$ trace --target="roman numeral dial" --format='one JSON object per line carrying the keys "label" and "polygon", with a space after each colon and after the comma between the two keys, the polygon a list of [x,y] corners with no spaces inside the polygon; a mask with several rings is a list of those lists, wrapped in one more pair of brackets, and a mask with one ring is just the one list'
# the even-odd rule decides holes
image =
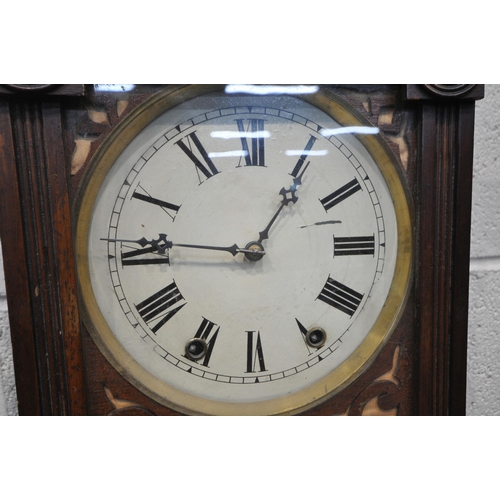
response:
{"label": "roman numeral dial", "polygon": [[345,237],[334,237],[334,257],[340,256],[375,255],[375,237],[373,236]]}
{"label": "roman numeral dial", "polygon": [[323,289],[317,298],[332,307],[352,317],[359,307],[363,298],[363,295],[356,291],[330,277],[329,277]]}
{"label": "roman numeral dial", "polygon": [[219,172],[213,162],[209,155],[197,136],[196,132],[193,132],[187,136],[186,139],[180,140],[175,144],[184,152],[194,165],[199,173],[206,179],[208,179],[214,175],[218,174]]}
{"label": "roman numeral dial", "polygon": [[266,367],[264,357],[264,353],[261,338],[260,332],[251,331],[247,331],[247,348],[246,357],[247,361],[246,366],[246,373],[256,373],[256,371],[262,372],[266,372]]}
{"label": "roman numeral dial", "polygon": [[[291,173],[292,177],[296,178],[302,175],[304,171],[304,164],[308,157],[317,139],[313,136],[310,137],[300,157]],[[305,168],[307,168],[307,164],[306,166]]]}
{"label": "roman numeral dial", "polygon": [[175,214],[180,210],[180,206],[151,196],[146,194],[139,193],[137,190],[133,193],[132,198],[159,207],[163,210],[173,219],[175,218]]}
{"label": "roman numeral dial", "polygon": [[155,293],[138,304],[136,306],[137,311],[144,321],[155,334],[176,314],[187,304],[174,281],[171,284]]}
{"label": "roman numeral dial", "polygon": [[[230,87],[177,85],[156,93],[147,115],[128,113],[124,120],[139,120],[120,140],[135,136],[123,150],[103,154],[103,172],[89,181],[93,191],[83,205],[90,212],[81,233],[87,246],[79,245],[79,255],[92,259],[88,271],[82,270],[83,287],[92,290],[98,302],[97,327],[105,317],[113,338],[107,328],[101,339],[108,351],[121,344],[116,357],[125,374],[132,370],[140,388],[160,404],[188,414],[269,414],[300,413],[327,398],[358,371],[346,372],[349,362],[367,351],[376,327],[395,323],[393,312],[388,320],[378,318],[402,298],[391,299],[394,277],[399,272],[401,239],[412,240],[399,227],[400,214],[393,207],[403,198],[391,194],[391,186],[401,178],[385,175],[390,169],[383,157],[386,148],[375,147],[375,138],[357,137],[368,132],[352,125],[363,120],[336,110],[338,86],[325,87],[311,95],[295,95],[306,87],[254,85],[231,93]],[[384,171],[376,166],[384,159]]]}
{"label": "roman numeral dial", "polygon": [[152,247],[148,247],[140,249],[122,252],[121,256],[122,262],[122,266],[127,267],[136,266],[151,265],[168,264],[170,263],[168,255],[146,258],[136,258],[136,257],[145,255],[150,254],[156,252],[156,249]]}
{"label": "roman numeral dial", "polygon": [[220,328],[214,323],[205,318],[203,318],[194,338],[187,343],[186,350],[186,357],[194,361],[200,360],[200,362],[203,366],[208,367],[212,354],[213,350],[219,334]]}
{"label": "roman numeral dial", "polygon": [[363,190],[362,189],[357,179],[353,179],[353,180],[349,182],[329,195],[320,200],[324,208],[327,212],[343,201],[352,196],[359,191]]}
{"label": "roman numeral dial", "polygon": [[265,166],[265,139],[268,135],[265,131],[264,127],[265,121],[262,119],[252,119],[247,119],[249,120],[238,119],[236,120],[240,137],[243,153],[244,151],[245,166]]}

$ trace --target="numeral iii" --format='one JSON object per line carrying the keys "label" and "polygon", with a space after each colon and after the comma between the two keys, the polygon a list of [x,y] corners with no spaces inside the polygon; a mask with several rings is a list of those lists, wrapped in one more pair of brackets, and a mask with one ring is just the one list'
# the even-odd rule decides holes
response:
{"label": "numeral iii", "polygon": [[375,255],[375,240],[374,236],[348,237],[334,237],[334,256],[364,255]]}

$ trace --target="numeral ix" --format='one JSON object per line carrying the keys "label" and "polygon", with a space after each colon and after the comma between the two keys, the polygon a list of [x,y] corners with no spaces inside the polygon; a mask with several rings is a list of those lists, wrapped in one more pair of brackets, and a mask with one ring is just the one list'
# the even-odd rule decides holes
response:
{"label": "numeral ix", "polygon": [[140,249],[128,251],[129,252],[122,252],[121,256],[122,262],[122,266],[126,267],[128,266],[151,265],[165,264],[169,264],[169,259],[168,255],[162,257],[158,257],[135,259],[133,258],[140,255],[144,255],[149,253],[153,253],[158,250],[149,245],[148,247]]}

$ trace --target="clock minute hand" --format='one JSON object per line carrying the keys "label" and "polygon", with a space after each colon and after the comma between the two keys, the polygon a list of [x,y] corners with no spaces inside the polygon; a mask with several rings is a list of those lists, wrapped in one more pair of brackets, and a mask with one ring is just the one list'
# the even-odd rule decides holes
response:
{"label": "clock minute hand", "polygon": [[262,241],[269,238],[269,232],[272,226],[278,217],[285,205],[291,203],[295,204],[298,200],[297,190],[302,183],[302,177],[309,166],[310,162],[308,162],[305,167],[302,171],[300,175],[294,178],[294,182],[289,189],[283,188],[280,190],[279,194],[283,197],[280,203],[280,205],[277,211],[265,229],[259,233],[259,238],[258,243],[262,244]]}

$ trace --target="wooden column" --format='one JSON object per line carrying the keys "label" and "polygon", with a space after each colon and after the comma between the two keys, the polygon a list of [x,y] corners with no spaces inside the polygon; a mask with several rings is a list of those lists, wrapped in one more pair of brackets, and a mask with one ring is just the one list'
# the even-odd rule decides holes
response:
{"label": "wooden column", "polygon": [[3,242],[4,264],[20,415],[77,415],[86,413],[82,350],[80,333],[67,175],[63,138],[61,99],[76,93],[73,87],[66,89],[62,85],[31,89],[10,87],[0,93],[0,129],[3,135],[0,144],[0,232]]}
{"label": "wooden column", "polygon": [[419,404],[418,415],[464,415],[466,399],[468,294],[469,272],[474,120],[474,100],[482,97],[484,92],[483,85],[408,85],[407,96],[420,102],[420,169],[417,175],[417,194],[420,211],[417,223],[419,246],[416,265],[419,344],[420,359],[417,364]]}

